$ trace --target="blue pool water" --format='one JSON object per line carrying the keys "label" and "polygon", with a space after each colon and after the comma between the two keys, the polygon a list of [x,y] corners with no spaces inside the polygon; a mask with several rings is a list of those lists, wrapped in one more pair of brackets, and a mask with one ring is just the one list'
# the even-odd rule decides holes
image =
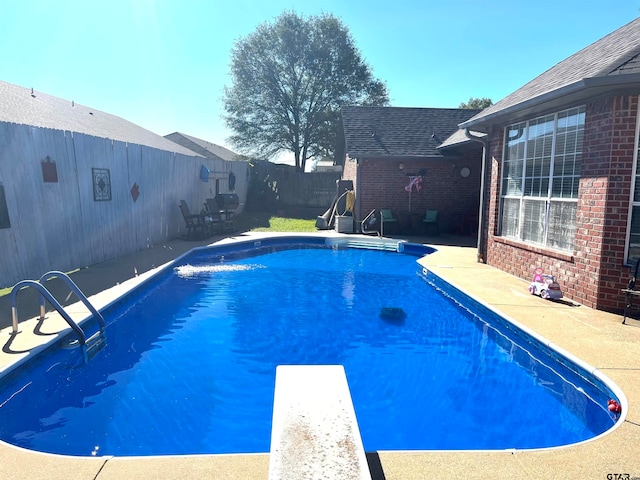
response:
{"label": "blue pool water", "polygon": [[[269,452],[276,365],[284,364],[344,364],[365,450],[481,449],[540,448],[579,442],[604,432],[615,424],[605,405],[612,393],[603,385],[520,333],[485,311],[483,320],[473,313],[473,303],[442,285],[446,292],[429,283],[412,255],[361,249],[327,248],[269,248],[236,252],[229,248],[196,252],[106,312],[108,345],[85,366],[77,349],[59,349],[3,383],[0,393],[0,439],[13,444],[40,451],[77,455],[141,455]],[[385,307],[403,314],[394,318],[379,317]]]}

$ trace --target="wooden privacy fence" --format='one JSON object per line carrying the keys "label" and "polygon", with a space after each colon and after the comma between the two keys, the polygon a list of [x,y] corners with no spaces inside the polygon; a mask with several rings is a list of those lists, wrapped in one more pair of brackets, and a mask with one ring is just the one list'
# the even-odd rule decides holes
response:
{"label": "wooden privacy fence", "polygon": [[320,173],[316,172],[306,173],[296,171],[295,167],[263,161],[254,161],[251,165],[251,185],[247,200],[247,207],[252,210],[269,211],[281,210],[306,212],[310,216],[320,214],[330,207],[337,191],[336,181],[341,177],[341,172],[332,172]]}
{"label": "wooden privacy fence", "polygon": [[215,182],[202,182],[199,177],[202,164],[225,181],[220,182],[220,193],[228,192],[227,175],[232,171],[236,177],[235,190],[243,208],[248,187],[248,167],[246,162],[230,162],[183,154],[81,134],[0,122],[0,194],[4,189],[4,198],[0,198],[0,212],[4,206],[9,225],[0,225],[0,287],[10,286],[24,279],[33,279],[50,270],[66,271],[107,261],[183,235],[186,226],[177,205],[183,198],[193,211],[199,211],[207,198],[215,195]]}

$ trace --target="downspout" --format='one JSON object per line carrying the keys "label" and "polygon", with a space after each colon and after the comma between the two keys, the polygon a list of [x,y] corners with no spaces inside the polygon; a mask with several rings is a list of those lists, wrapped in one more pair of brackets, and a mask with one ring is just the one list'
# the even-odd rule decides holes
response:
{"label": "downspout", "polygon": [[360,160],[356,158],[356,172],[354,185],[354,189],[356,196],[356,201],[353,214],[356,225],[360,225],[360,221],[362,218],[361,206],[360,195],[361,173]]}
{"label": "downspout", "polygon": [[483,137],[474,136],[467,127],[465,130],[465,136],[469,139],[481,143],[483,147],[481,166],[481,178],[479,204],[478,224],[477,245],[477,263],[486,263],[486,259],[484,257],[482,252],[483,236],[483,226],[484,220],[483,216],[484,210],[484,193],[485,185],[486,163],[486,157],[488,149],[488,140]]}

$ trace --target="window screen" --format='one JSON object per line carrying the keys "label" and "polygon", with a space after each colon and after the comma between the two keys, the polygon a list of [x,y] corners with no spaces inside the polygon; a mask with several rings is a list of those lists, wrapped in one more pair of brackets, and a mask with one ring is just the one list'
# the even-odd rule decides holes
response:
{"label": "window screen", "polygon": [[581,106],[509,126],[506,130],[505,148],[503,157],[501,187],[502,206],[501,215],[501,235],[537,245],[547,246],[555,249],[571,251],[573,247],[576,224],[577,201],[581,169],[585,114],[585,107]]}

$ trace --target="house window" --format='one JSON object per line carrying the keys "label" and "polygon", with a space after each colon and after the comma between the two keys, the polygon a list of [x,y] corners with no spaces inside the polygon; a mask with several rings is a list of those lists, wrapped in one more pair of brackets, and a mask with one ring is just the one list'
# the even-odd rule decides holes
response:
{"label": "house window", "polygon": [[576,226],[577,201],[581,167],[585,114],[585,107],[583,106],[508,126],[506,130],[505,146],[501,184],[501,235],[532,244],[564,251],[572,251]]}
{"label": "house window", "polygon": [[637,164],[640,153],[640,132],[636,131],[636,148],[634,162],[635,168],[635,172],[633,188],[633,192],[631,200],[631,220],[629,224],[629,232],[627,248],[627,263],[634,265],[640,258],[640,171]]}
{"label": "house window", "polygon": [[640,205],[635,202],[640,198],[637,191],[637,186],[640,180],[636,173],[636,190],[634,193],[634,203],[632,207],[632,216],[630,226],[630,231],[628,249],[628,264],[635,264],[640,258]]}

